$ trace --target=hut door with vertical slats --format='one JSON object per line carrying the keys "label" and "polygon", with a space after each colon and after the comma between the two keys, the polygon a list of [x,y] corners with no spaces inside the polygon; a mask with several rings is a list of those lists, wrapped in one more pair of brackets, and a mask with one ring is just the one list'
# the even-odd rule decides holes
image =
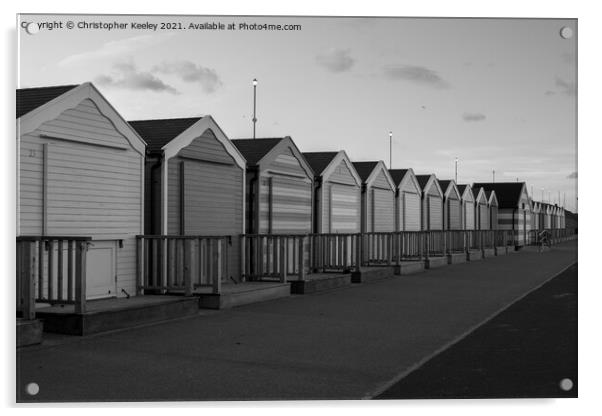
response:
{"label": "hut door with vertical slats", "polygon": [[330,233],[355,233],[360,231],[360,196],[358,187],[339,184],[330,185],[329,205],[330,211],[329,215]]}
{"label": "hut door with vertical slats", "polygon": [[421,213],[420,206],[421,203],[419,194],[415,193],[406,192],[404,191],[402,195],[403,213],[402,231],[420,231],[420,217]]}
{"label": "hut door with vertical slats", "polygon": [[270,206],[270,229],[272,233],[280,234],[309,233],[312,228],[311,223],[312,195],[311,184],[302,179],[274,176],[271,179],[271,185],[269,202]]}
{"label": "hut door with vertical slats", "polygon": [[442,217],[442,201],[440,197],[429,195],[428,198],[428,222],[427,222],[429,230],[443,230]]}
{"label": "hut door with vertical slats", "polygon": [[394,209],[394,193],[389,190],[374,188],[372,191],[372,216],[373,232],[389,232],[394,231],[395,226]]}
{"label": "hut door with vertical slats", "polygon": [[461,227],[461,214],[460,201],[457,199],[451,199],[447,202],[449,203],[448,216],[448,222],[450,230],[459,230]]}

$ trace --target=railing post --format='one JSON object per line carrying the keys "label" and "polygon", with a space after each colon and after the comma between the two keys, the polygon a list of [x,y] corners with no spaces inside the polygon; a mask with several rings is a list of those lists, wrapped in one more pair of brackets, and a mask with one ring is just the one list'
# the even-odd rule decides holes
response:
{"label": "railing post", "polygon": [[349,236],[345,234],[342,238],[343,246],[343,257],[342,268],[344,273],[349,270],[349,264],[348,260],[349,252]]}
{"label": "railing post", "polygon": [[[192,246],[192,241],[188,239],[184,239],[183,243],[184,257],[184,286],[185,296],[192,296],[194,289],[194,283],[192,277],[192,257],[193,253]],[[214,271],[216,275],[219,275],[217,266]],[[215,251],[219,253],[219,250]]]}
{"label": "railing post", "polygon": [[76,268],[75,291],[75,313],[82,314],[86,312],[86,256],[88,245],[87,241],[77,241],[76,246]]}
{"label": "railing post", "polygon": [[241,276],[241,281],[246,281],[246,269],[247,271],[246,264],[247,260],[246,255],[247,251],[246,250],[246,239],[245,235],[241,235],[240,238],[239,244],[240,258],[239,265],[240,263],[240,268],[239,268]]}
{"label": "railing post", "polygon": [[221,277],[219,273],[219,257],[220,253],[219,246],[222,240],[210,239],[209,238],[208,243],[212,249],[211,264],[211,275],[213,291],[214,294],[221,294]]}
{"label": "railing post", "polygon": [[[144,246],[144,242],[143,237],[136,237],[136,271],[137,283],[136,292],[138,296],[143,295],[144,291],[144,281],[143,277],[144,273],[144,254],[143,250]],[[71,247],[69,251],[71,254]],[[68,263],[71,264],[71,262]]]}
{"label": "railing post", "polygon": [[287,277],[287,271],[288,267],[287,262],[287,256],[288,238],[283,236],[280,240],[280,283],[286,283]]}
{"label": "railing post", "polygon": [[18,285],[20,295],[19,304],[23,318],[29,320],[35,319],[35,282],[36,258],[35,253],[36,241],[24,241],[17,243],[19,259],[18,260]]}
{"label": "railing post", "polygon": [[361,233],[355,235],[356,242],[355,247],[355,255],[356,259],[355,270],[356,272],[360,272],[361,266],[361,261],[362,251],[361,244],[362,246],[361,237]]}
{"label": "railing post", "polygon": [[443,248],[442,252],[443,256],[447,255],[448,253],[447,235],[447,231],[443,230],[441,231],[442,235],[443,245],[442,249]]}
{"label": "railing post", "polygon": [[298,256],[298,280],[305,280],[305,243],[304,245],[305,236],[301,236],[299,239]]}
{"label": "railing post", "polygon": [[430,241],[430,236],[428,231],[425,231],[424,238],[424,259],[428,261],[429,257],[430,245],[429,247]]}

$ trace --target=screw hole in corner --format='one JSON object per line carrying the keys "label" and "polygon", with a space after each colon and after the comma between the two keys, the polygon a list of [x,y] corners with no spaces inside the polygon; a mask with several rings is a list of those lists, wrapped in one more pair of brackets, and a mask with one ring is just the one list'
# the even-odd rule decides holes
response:
{"label": "screw hole in corner", "polygon": [[572,390],[573,386],[573,381],[569,378],[565,378],[561,380],[559,384],[560,388],[564,391],[568,391]]}

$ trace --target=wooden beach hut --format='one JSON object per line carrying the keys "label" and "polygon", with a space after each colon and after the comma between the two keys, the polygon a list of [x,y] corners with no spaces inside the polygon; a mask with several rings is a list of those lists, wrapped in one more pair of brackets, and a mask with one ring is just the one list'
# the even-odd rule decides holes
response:
{"label": "wooden beach hut", "polygon": [[534,201],[533,204],[533,214],[532,212],[534,219],[534,229],[538,230],[542,230],[543,228],[543,217],[544,215],[542,211],[542,203],[539,201]]}
{"label": "wooden beach hut", "polygon": [[499,204],[498,211],[498,228],[501,230],[513,230],[515,246],[522,246],[526,244],[528,240],[529,232],[531,229],[531,210],[530,201],[525,182],[496,182],[494,183],[476,183],[472,186],[477,189],[481,187],[488,191],[494,190]]}
{"label": "wooden beach hut", "polygon": [[467,230],[475,230],[475,198],[471,186],[466,184],[461,184],[457,187],[461,196],[462,214],[462,229]]}
{"label": "wooden beach hut", "polygon": [[494,230],[498,230],[498,217],[499,203],[496,195],[494,190],[489,190],[491,191],[486,191],[486,195],[488,200],[489,210],[489,219],[490,229]]}
{"label": "wooden beach hut", "polygon": [[443,230],[444,225],[443,218],[443,192],[435,175],[431,174],[429,175],[417,175],[416,177],[421,187],[422,191],[422,230]]}
{"label": "wooden beach hut", "polygon": [[461,196],[458,188],[454,180],[439,180],[439,184],[444,194],[444,229],[449,230],[458,230],[462,229],[462,217]]}
{"label": "wooden beach hut", "polygon": [[231,236],[231,249],[228,254],[227,272],[219,274],[223,282],[240,279],[239,239],[235,237],[244,232],[245,160],[211,116],[184,118],[140,120],[128,122],[147,143],[146,162],[145,235],[198,236]]}
{"label": "wooden beach hut", "polygon": [[[144,152],[146,144],[90,82],[77,85],[21,89],[16,92],[17,160],[17,214],[16,229],[17,239],[25,237],[37,238],[39,242],[36,264],[39,272],[35,297],[51,301],[73,298],[73,279],[80,279],[72,274],[85,264],[85,299],[128,296],[136,294],[136,235],[143,233]],[[89,238],[85,257],[78,251],[74,267],[75,246],[82,247],[76,238]]]}
{"label": "wooden beach hut", "polygon": [[353,165],[362,181],[361,203],[362,221],[361,232],[393,232],[395,229],[395,217],[394,213],[395,201],[395,186],[389,173],[382,161],[369,161],[365,162],[353,162]]}
{"label": "wooden beach hut", "polygon": [[410,168],[408,169],[393,169],[389,171],[396,188],[395,207],[395,231],[421,231],[421,225],[422,210],[421,197],[422,192],[413,170]]}
{"label": "wooden beach hut", "polygon": [[314,180],[314,220],[313,233],[359,233],[361,228],[361,186],[362,182],[345,151],[336,152],[311,152],[303,153],[304,158],[311,167],[315,175]]}
{"label": "wooden beach hut", "polygon": [[552,213],[552,209],[551,205],[546,203],[544,206],[545,213],[544,220],[544,229],[551,229],[552,227],[552,222],[551,217]]}
{"label": "wooden beach hut", "polygon": [[486,230],[490,229],[489,221],[490,219],[490,214],[489,209],[488,200],[485,189],[482,187],[476,187],[472,186],[476,193],[475,198],[475,209],[476,225],[476,229],[481,230]]}
{"label": "wooden beach hut", "polygon": [[312,232],[312,200],[314,173],[309,165],[291,138],[287,136],[282,138],[238,139],[232,141],[237,148],[247,161],[246,198],[246,232],[252,234],[299,234]]}

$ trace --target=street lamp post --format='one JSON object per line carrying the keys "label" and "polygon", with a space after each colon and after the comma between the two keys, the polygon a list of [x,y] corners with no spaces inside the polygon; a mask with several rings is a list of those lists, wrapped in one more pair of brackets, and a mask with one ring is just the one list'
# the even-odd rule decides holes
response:
{"label": "street lamp post", "polygon": [[392,169],[392,131],[389,131],[390,150],[390,158],[389,169]]}
{"label": "street lamp post", "polygon": [[493,168],[492,173],[492,180],[494,184],[495,182],[495,171]]}
{"label": "street lamp post", "polygon": [[456,157],[455,160],[455,181],[457,184],[458,178],[457,180],[458,176],[458,157]]}
{"label": "street lamp post", "polygon": [[255,77],[252,82],[253,86],[253,120],[252,118],[253,126],[253,139],[257,138],[256,137],[256,124],[257,120],[256,113],[256,93],[258,81]]}

